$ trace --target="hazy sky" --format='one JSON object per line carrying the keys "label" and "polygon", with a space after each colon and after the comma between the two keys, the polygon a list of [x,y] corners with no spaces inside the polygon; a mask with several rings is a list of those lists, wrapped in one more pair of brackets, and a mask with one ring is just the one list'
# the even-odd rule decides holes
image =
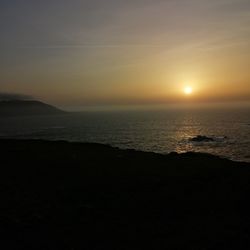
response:
{"label": "hazy sky", "polygon": [[[0,0],[0,28],[1,32],[0,47],[0,93],[17,93],[33,96],[53,104],[68,106],[115,104],[153,104],[191,101],[230,101],[234,100],[245,101],[250,100],[250,0],[245,0],[59,0]],[[193,94],[187,97],[183,93],[184,86],[192,86]]]}

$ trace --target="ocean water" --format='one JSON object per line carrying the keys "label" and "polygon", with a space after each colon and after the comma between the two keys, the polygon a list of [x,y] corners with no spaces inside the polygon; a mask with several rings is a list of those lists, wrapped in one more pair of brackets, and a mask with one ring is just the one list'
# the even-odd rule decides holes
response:
{"label": "ocean water", "polygon": [[[150,151],[162,153],[167,153],[175,151],[180,153],[190,151],[210,153],[231,159],[241,161],[246,161],[250,162],[250,110],[246,108],[238,109],[222,109],[218,110],[208,109],[188,109],[141,111],[92,112],[72,113],[64,115],[31,117],[17,117],[1,118],[0,123],[0,138],[29,138],[55,140],[62,140],[82,142],[91,142],[102,143],[123,148],[129,148],[146,151]],[[215,140],[211,142],[191,142],[190,139],[198,135],[202,135],[211,137]]]}

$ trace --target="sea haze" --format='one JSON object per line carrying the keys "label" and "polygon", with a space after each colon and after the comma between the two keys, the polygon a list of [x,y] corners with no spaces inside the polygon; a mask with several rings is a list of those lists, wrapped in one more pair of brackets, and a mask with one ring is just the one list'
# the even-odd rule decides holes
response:
{"label": "sea haze", "polygon": [[[250,110],[246,108],[237,108],[233,109],[211,109],[173,110],[135,111],[83,112],[44,116],[7,117],[1,119],[0,128],[0,138],[22,138],[37,139],[60,140],[83,142],[92,142],[108,144],[122,148],[128,148],[146,151],[152,151],[161,153],[194,151],[210,153],[231,159],[241,161],[246,161],[250,162]],[[207,142],[191,142],[190,139],[198,135],[203,135],[213,138],[213,141]]]}

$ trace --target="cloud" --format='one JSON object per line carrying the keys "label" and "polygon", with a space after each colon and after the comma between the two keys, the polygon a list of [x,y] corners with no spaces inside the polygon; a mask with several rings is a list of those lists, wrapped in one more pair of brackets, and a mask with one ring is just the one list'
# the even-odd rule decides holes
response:
{"label": "cloud", "polygon": [[0,93],[0,101],[13,100],[31,100],[34,98],[28,95],[19,94],[13,93]]}

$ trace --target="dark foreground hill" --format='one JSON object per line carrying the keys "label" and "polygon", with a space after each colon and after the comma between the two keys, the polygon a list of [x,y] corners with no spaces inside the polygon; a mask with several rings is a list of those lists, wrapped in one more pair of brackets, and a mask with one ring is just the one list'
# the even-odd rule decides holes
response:
{"label": "dark foreground hill", "polygon": [[103,145],[59,142],[0,140],[1,154],[1,196],[0,217],[1,249],[131,249],[205,249],[250,249],[250,164],[234,162],[209,155],[192,153],[163,155],[126,150],[122,150]]}
{"label": "dark foreground hill", "polygon": [[50,115],[61,114],[65,113],[65,112],[52,106],[39,101],[29,100],[11,100],[9,101],[0,101],[0,117],[17,116],[23,116],[46,115]]}

